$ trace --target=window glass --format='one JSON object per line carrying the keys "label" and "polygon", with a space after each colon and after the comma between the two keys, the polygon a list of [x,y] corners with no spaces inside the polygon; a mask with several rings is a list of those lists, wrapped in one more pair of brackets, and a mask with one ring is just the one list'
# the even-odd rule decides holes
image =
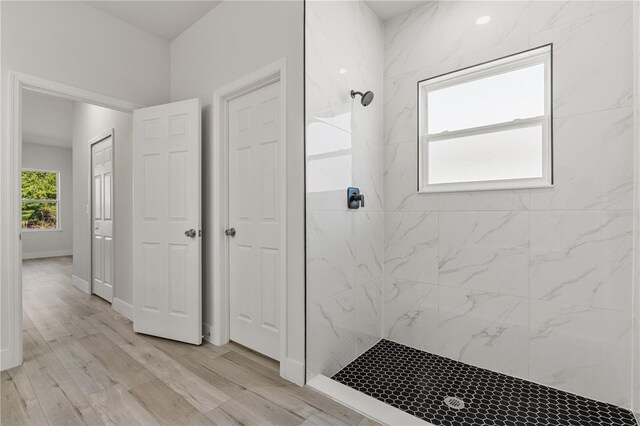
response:
{"label": "window glass", "polygon": [[516,129],[509,129],[504,131],[474,135],[452,139],[443,139],[428,144],[428,182],[434,184],[460,182],[470,182],[542,177],[541,125]]}
{"label": "window glass", "polygon": [[432,134],[513,121],[512,120],[543,116],[545,95],[544,64],[537,64],[528,67],[444,88],[439,90],[429,91],[427,108],[428,114],[428,133]]}
{"label": "window glass", "polygon": [[22,190],[22,211],[21,220],[23,229],[43,230],[58,229],[58,173],[54,172],[27,170],[23,170],[21,186]]}

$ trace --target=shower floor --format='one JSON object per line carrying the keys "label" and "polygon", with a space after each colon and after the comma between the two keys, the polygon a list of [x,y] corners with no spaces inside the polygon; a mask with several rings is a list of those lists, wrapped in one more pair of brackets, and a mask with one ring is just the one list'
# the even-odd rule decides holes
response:
{"label": "shower floor", "polygon": [[433,424],[440,426],[471,426],[480,425],[511,426],[534,425],[637,426],[633,414],[628,410],[609,404],[593,400],[524,380],[476,367],[386,340],[382,340],[335,375],[332,379]]}

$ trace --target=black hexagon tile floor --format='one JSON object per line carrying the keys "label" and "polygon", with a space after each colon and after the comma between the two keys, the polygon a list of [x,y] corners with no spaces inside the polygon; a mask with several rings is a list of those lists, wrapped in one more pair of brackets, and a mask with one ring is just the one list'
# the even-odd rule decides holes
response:
{"label": "black hexagon tile floor", "polygon": [[633,414],[625,409],[524,380],[466,364],[389,341],[382,340],[335,375],[333,379],[366,394],[438,426],[518,426],[531,425],[558,426],[562,425],[591,426],[637,426]]}

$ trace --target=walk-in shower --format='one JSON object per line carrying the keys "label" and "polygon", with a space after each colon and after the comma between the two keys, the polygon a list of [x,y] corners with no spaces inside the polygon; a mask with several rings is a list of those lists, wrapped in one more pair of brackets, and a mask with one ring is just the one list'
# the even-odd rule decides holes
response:
{"label": "walk-in shower", "polygon": [[[390,424],[477,425],[636,425],[633,412],[640,410],[640,306],[634,265],[638,212],[634,199],[634,158],[633,6],[632,2],[499,2],[428,1],[421,2],[306,1],[305,57],[307,176],[306,212],[307,266],[307,382],[361,411],[380,403],[372,416]],[[553,175],[553,185],[542,188],[511,182],[509,190],[495,177],[504,170],[517,179]],[[444,184],[430,185],[438,170]],[[366,193],[366,204],[352,196]]]}

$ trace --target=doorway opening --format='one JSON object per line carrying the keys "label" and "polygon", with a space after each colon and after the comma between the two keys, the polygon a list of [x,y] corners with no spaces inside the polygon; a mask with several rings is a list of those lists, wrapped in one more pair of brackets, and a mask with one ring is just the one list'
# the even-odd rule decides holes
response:
{"label": "doorway opening", "polygon": [[[85,332],[76,320],[106,309],[111,309],[111,305],[95,295],[91,283],[92,262],[90,212],[90,140],[105,129],[122,128],[124,134],[131,133],[132,112],[136,105],[20,73],[9,72],[9,156],[13,159],[11,171],[6,175],[14,202],[9,219],[15,225],[7,236],[13,243],[9,261],[10,282],[15,283],[8,289],[10,342],[9,349],[2,352],[2,368],[6,369],[21,364],[24,351],[37,345]],[[125,290],[117,300],[118,292],[112,293],[113,309],[128,317],[132,308]],[[112,275],[111,281],[117,282],[119,277]],[[117,260],[113,255],[110,261],[113,265]]]}

